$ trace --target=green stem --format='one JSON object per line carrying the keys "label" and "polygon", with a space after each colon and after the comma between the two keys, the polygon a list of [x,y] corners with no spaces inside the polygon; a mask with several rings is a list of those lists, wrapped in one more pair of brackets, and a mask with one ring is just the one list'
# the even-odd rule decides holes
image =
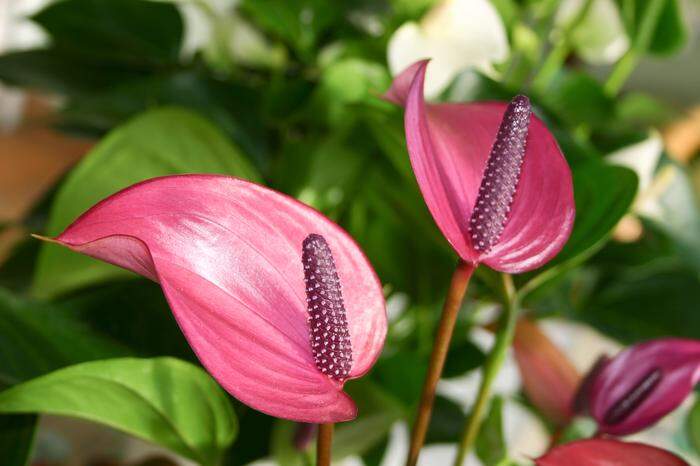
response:
{"label": "green stem", "polygon": [[519,308],[519,300],[511,276],[507,274],[502,274],[504,293],[504,313],[501,320],[501,324],[497,332],[496,341],[483,370],[483,376],[477,397],[464,429],[454,465],[461,466],[473,446],[479,431],[483,415],[490,399],[492,386],[494,381],[502,366],[507,351],[513,341]]}
{"label": "green stem", "polygon": [[638,31],[637,30],[633,43],[628,51],[621,58],[616,64],[604,85],[604,89],[607,94],[611,96],[617,95],[635,68],[640,58],[648,49],[650,45],[654,34],[658,25],[658,21],[664,7],[666,0],[648,0],[642,16]]}
{"label": "green stem", "polygon": [[544,61],[540,70],[533,80],[533,89],[538,93],[542,94],[547,90],[556,75],[563,65],[572,48],[572,36],[577,28],[585,18],[594,0],[586,0],[569,23],[563,28],[560,39],[552,49]]}

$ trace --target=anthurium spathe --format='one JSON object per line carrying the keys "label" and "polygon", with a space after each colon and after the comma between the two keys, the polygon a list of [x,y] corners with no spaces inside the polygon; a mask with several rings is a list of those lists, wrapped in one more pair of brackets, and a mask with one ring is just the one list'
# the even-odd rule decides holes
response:
{"label": "anthurium spathe", "polygon": [[228,392],[251,407],[277,417],[312,423],[331,423],[355,418],[356,405],[343,391],[344,381],[366,374],[382,349],[386,331],[386,312],[380,283],[366,257],[345,231],[313,209],[275,191],[239,179],[210,175],[184,175],[151,179],[122,190],[89,209],[53,241],[71,249],[136,272],[160,283],[178,324],[203,365]]}
{"label": "anthurium spathe", "polygon": [[700,379],[700,340],[667,338],[655,340],[631,346],[603,365],[594,375],[588,386],[588,410],[598,423],[599,432],[614,435],[628,435],[644,429],[652,425],[679,406],[691,392]]}
{"label": "anthurium spathe", "polygon": [[659,448],[639,443],[625,442],[609,439],[601,439],[597,438],[572,442],[554,448],[546,454],[535,461],[536,466],[688,466],[687,462],[675,455]]}
{"label": "anthurium spathe", "polygon": [[570,169],[555,140],[542,121],[532,114],[527,97],[518,96],[509,104],[498,102],[480,102],[465,104],[429,104],[424,101],[423,89],[427,60],[412,65],[399,75],[386,95],[388,99],[405,107],[405,127],[408,150],[415,175],[426,203],[438,226],[462,260],[474,264],[483,263],[498,271],[517,273],[535,269],[553,258],[564,245],[572,230],[575,210]]}

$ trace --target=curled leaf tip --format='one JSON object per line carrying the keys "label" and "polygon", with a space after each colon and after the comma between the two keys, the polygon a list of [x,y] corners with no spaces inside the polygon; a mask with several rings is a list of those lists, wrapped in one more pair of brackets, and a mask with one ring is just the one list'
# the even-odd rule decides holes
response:
{"label": "curled leaf tip", "polygon": [[316,365],[319,370],[333,379],[341,381],[349,376],[352,366],[352,350],[346,314],[340,282],[331,250],[324,237],[318,234],[310,234],[303,242],[302,252],[309,319],[311,347]]}
{"label": "curled leaf tip", "polygon": [[473,249],[480,252],[488,252],[498,240],[506,225],[520,178],[522,164],[524,159],[531,112],[531,107],[528,97],[519,94],[508,105],[501,121],[498,132],[491,150],[481,182],[469,224]]}

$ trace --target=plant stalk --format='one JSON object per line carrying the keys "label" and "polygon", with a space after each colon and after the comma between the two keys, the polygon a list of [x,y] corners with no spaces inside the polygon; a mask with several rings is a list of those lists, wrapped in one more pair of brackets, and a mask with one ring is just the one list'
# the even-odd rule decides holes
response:
{"label": "plant stalk", "polygon": [[317,444],[316,466],[330,466],[331,462],[331,451],[334,427],[334,423],[330,423],[326,424],[318,424]]}
{"label": "plant stalk", "polygon": [[604,90],[608,95],[613,97],[618,94],[636,66],[641,56],[648,50],[659,22],[658,21],[664,7],[666,0],[648,0],[645,7],[634,42],[629,49],[620,59],[615,66],[604,84]]}
{"label": "plant stalk", "polygon": [[504,293],[504,313],[496,337],[496,341],[483,370],[483,375],[478,394],[462,435],[454,465],[461,466],[473,446],[479,432],[483,415],[490,399],[492,385],[502,366],[507,351],[513,341],[519,308],[519,300],[511,276],[507,274],[502,274]]}
{"label": "plant stalk", "polygon": [[593,3],[593,0],[586,0],[569,23],[563,29],[560,40],[556,43],[544,61],[539,71],[533,80],[532,88],[539,94],[546,92],[552,81],[564,63],[572,48],[572,35],[587,15]]}
{"label": "plant stalk", "polygon": [[436,388],[442,372],[457,318],[470,279],[475,268],[473,264],[460,260],[453,274],[447,295],[438,329],[435,338],[421,397],[412,431],[410,448],[406,466],[415,466],[425,439],[432,411],[433,403],[435,398]]}

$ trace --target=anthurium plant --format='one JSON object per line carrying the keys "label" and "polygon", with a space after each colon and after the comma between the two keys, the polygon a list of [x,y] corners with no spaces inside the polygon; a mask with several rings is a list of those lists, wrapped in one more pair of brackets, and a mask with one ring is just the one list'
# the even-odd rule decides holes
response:
{"label": "anthurium plant", "polygon": [[[88,454],[71,432],[74,425],[116,428],[124,442],[146,441],[174,461],[212,466],[279,465],[683,466],[700,463],[700,405],[694,393],[700,378],[700,214],[698,207],[699,141],[679,129],[693,126],[690,106],[700,95],[646,90],[640,62],[651,56],[666,62],[671,75],[693,74],[669,58],[687,47],[689,6],[676,0],[491,1],[487,0],[278,1],[60,0],[43,2],[36,11],[8,15],[10,31],[41,30],[44,38],[18,47],[0,42],[1,111],[17,111],[0,155],[13,163],[1,176],[0,242],[0,464],[11,466],[50,464],[151,464],[117,449]],[[35,163],[38,151],[57,165],[50,176]],[[68,418],[58,431],[42,417]]]}

